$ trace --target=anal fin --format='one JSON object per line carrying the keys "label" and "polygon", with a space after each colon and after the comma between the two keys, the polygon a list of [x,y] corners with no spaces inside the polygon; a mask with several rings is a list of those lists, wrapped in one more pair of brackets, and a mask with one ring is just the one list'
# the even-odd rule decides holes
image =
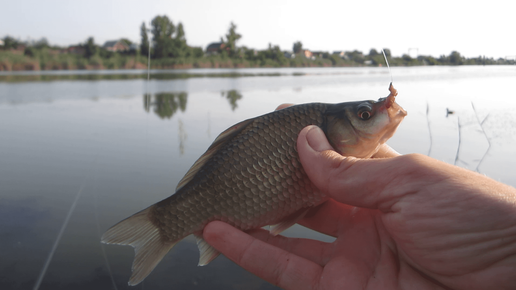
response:
{"label": "anal fin", "polygon": [[129,245],[133,247],[135,251],[135,256],[132,267],[132,275],[129,281],[129,285],[136,285],[146,278],[163,258],[177,242],[170,243],[162,240],[159,230],[150,220],[148,215],[153,206],[139,212],[115,225],[106,231],[101,238],[101,242],[107,244]]}
{"label": "anal fin", "polygon": [[274,225],[271,225],[269,230],[271,235],[275,236],[279,234],[285,230],[289,228],[302,218],[308,212],[310,208],[304,208],[299,210],[288,216],[279,223]]}
{"label": "anal fin", "polygon": [[220,252],[207,243],[200,235],[195,235],[196,241],[199,249],[200,255],[198,266],[204,266],[208,264],[217,257],[220,253]]}

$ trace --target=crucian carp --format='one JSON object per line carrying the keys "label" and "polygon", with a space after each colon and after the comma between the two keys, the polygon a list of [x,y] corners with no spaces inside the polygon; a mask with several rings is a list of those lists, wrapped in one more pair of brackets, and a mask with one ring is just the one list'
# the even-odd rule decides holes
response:
{"label": "crucian carp", "polygon": [[317,125],[323,130],[333,148],[342,155],[366,158],[371,157],[392,136],[407,113],[394,101],[397,94],[391,83],[389,96],[375,101],[362,101],[333,104],[311,103],[292,106],[240,122],[221,133],[203,155],[197,160],[179,183],[174,194],[123,220],[106,231],[102,237],[102,242],[108,244],[130,245],[136,250],[129,285],[136,285],[146,278],[173,246],[190,234],[195,235],[200,253],[199,265],[205,265],[218,256],[219,252],[204,241],[202,234],[204,226],[213,220],[221,220],[244,231],[269,225],[271,234],[276,235],[293,225],[310,209],[326,201],[327,197],[316,188],[306,174],[300,162],[296,147],[297,134],[307,125]]}

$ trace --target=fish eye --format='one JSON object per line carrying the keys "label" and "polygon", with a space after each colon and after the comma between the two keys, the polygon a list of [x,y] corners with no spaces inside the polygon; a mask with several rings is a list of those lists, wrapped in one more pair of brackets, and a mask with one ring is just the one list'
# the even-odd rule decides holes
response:
{"label": "fish eye", "polygon": [[371,116],[371,113],[368,111],[364,110],[364,111],[359,112],[359,115],[360,119],[364,120],[368,120]]}
{"label": "fish eye", "polygon": [[367,120],[371,118],[372,116],[372,108],[370,104],[366,103],[365,104],[361,104],[358,108],[358,117],[362,120]]}

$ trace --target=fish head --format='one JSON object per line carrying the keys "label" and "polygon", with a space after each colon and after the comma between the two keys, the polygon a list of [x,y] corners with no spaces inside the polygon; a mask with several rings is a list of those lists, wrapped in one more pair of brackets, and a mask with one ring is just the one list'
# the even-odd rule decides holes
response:
{"label": "fish head", "polygon": [[325,113],[325,121],[323,128],[330,143],[338,153],[344,156],[351,156],[363,158],[371,157],[379,150],[380,146],[393,136],[397,128],[407,113],[404,109],[395,102],[395,95],[391,93],[388,97],[382,98],[377,101],[370,101],[349,102],[336,104],[329,108]]}

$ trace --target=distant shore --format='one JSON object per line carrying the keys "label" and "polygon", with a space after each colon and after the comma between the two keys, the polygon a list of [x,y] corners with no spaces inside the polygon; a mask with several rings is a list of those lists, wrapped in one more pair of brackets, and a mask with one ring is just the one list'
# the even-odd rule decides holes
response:
{"label": "distant shore", "polygon": [[[0,71],[0,83],[35,82],[44,81],[61,81],[65,80],[76,81],[113,80],[145,80],[149,77],[152,80],[170,80],[194,78],[229,78],[252,77],[270,77],[319,75],[346,76],[357,74],[363,74],[364,72],[389,74],[389,72],[385,66],[380,67],[366,66],[354,66],[352,67],[283,67],[269,68],[265,67],[251,68],[208,68],[164,69],[151,69],[148,75],[147,69],[105,69],[95,70],[91,69],[73,70],[8,71]],[[411,66],[404,68],[408,69],[413,68],[446,69],[446,66]],[[465,69],[470,67],[476,71],[486,71],[480,66],[460,66]],[[499,65],[500,68],[505,67],[510,70],[513,65]],[[494,68],[496,66],[485,66],[485,68],[490,67]],[[405,70],[396,72],[401,73]],[[432,72],[433,70],[426,70]]]}
{"label": "distant shore", "polygon": [[[201,53],[197,56],[183,57],[173,57],[151,58],[150,63],[151,69],[236,68],[313,67],[377,67],[385,65],[385,60],[383,55],[376,53],[365,55],[357,51],[341,53],[311,53],[310,58],[303,54],[294,54],[280,51],[272,47],[269,51],[260,51],[256,57],[250,57],[240,56],[230,57],[222,53],[205,54]],[[119,52],[108,52],[98,53],[88,57],[81,53],[47,47],[39,48],[27,48],[19,47],[18,49],[0,50],[0,71],[8,72],[25,71],[54,71],[89,70],[148,69],[148,59],[146,55],[142,55],[139,51]],[[448,56],[441,56],[437,58],[429,56],[419,56],[415,59],[405,54],[401,57],[387,56],[388,61],[391,66],[428,66],[451,65],[511,65],[516,64],[515,60],[497,59],[481,57],[475,58],[465,58],[455,51]]]}

